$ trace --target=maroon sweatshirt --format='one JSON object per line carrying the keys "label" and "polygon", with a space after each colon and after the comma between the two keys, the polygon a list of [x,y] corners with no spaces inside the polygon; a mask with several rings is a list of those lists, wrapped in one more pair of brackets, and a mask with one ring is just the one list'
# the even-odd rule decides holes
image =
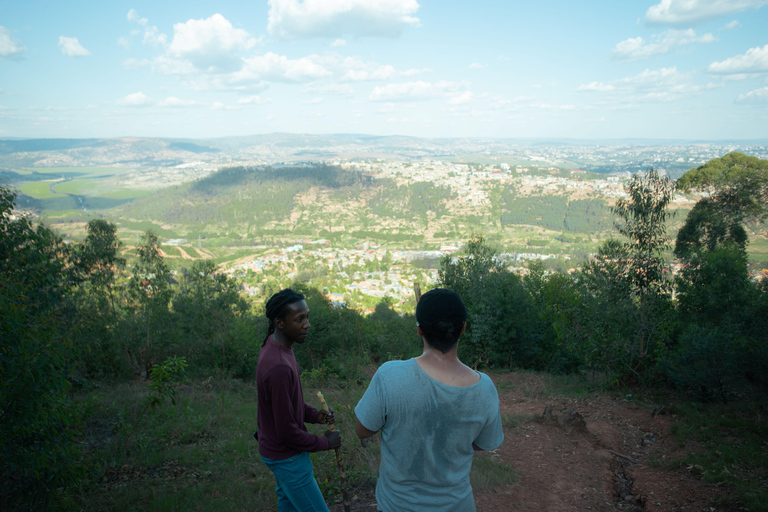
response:
{"label": "maroon sweatshirt", "polygon": [[308,433],[304,423],[317,423],[318,411],[304,403],[302,389],[295,357],[292,349],[287,349],[279,344],[270,336],[259,352],[257,371],[258,407],[257,416],[259,453],[266,458],[277,460],[283,460],[304,451],[315,452],[329,449],[329,441],[323,436],[319,436]]}

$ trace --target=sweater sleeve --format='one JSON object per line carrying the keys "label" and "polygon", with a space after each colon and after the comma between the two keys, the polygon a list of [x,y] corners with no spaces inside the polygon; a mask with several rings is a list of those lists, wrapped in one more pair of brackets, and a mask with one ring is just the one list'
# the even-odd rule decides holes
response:
{"label": "sweater sleeve", "polygon": [[304,413],[305,423],[310,423],[314,424],[318,423],[318,417],[319,411],[305,403],[304,404]]}
{"label": "sweater sleeve", "polygon": [[[290,369],[282,366],[275,366],[269,374],[269,385],[275,425],[275,432],[279,442],[286,446],[299,451],[313,452],[329,450],[329,441],[323,436],[319,436],[306,432],[296,421],[296,413],[291,397],[292,382]],[[306,408],[306,404],[301,404]]]}

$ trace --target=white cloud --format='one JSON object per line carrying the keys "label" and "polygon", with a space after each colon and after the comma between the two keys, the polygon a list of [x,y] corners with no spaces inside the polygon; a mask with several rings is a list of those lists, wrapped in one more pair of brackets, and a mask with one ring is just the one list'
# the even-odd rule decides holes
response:
{"label": "white cloud", "polygon": [[313,55],[297,59],[290,59],[284,56],[269,52],[262,55],[257,55],[243,59],[243,64],[240,70],[231,74],[229,79],[233,83],[246,83],[257,82],[262,80],[284,82],[299,82],[308,81],[327,76],[331,74],[318,60],[317,56]]}
{"label": "white cloud", "polygon": [[14,38],[6,27],[0,26],[0,58],[16,59],[25,51],[25,48],[18,39]]}
{"label": "white cloud", "polygon": [[237,62],[236,52],[249,49],[257,43],[257,39],[253,38],[245,30],[234,28],[230,22],[220,14],[217,13],[206,19],[195,20],[191,19],[184,23],[178,23],[174,25],[174,35],[167,51],[169,56],[189,61],[201,69],[231,69],[232,65]]}
{"label": "white cloud", "polygon": [[444,96],[449,93],[458,93],[460,88],[459,84],[452,82],[445,82],[443,81],[434,83],[419,81],[416,82],[394,83],[383,86],[375,87],[369,97],[370,101],[387,101],[385,102],[400,101],[427,100]]}
{"label": "white cloud", "polygon": [[262,99],[260,96],[256,95],[241,98],[238,100],[238,104],[262,104],[266,103],[266,100]]}
{"label": "white cloud", "polygon": [[463,91],[465,92],[458,93],[450,97],[448,101],[449,104],[463,104],[471,102],[474,98],[473,92],[469,91]]}
{"label": "white cloud", "polygon": [[127,20],[130,22],[136,22],[141,25],[146,25],[149,21],[145,18],[140,18],[137,11],[134,9],[130,9],[128,13],[127,14]]}
{"label": "white cloud", "polygon": [[305,104],[318,104],[323,102],[325,100],[321,97],[317,97],[312,99],[304,101],[302,102]]}
{"label": "white cloud", "polygon": [[389,37],[398,35],[403,27],[418,25],[419,20],[413,16],[420,7],[416,0],[303,0],[269,0],[269,9],[268,31],[272,36],[282,39],[296,39],[314,37],[326,37],[333,38],[346,35],[359,36],[382,36]]}
{"label": "white cloud", "polygon": [[144,107],[149,106],[153,104],[153,100],[141,92],[130,94],[116,101],[116,103],[121,106],[130,107]]}
{"label": "white cloud", "polygon": [[711,63],[707,68],[708,73],[719,74],[756,73],[768,72],[768,43],[765,46],[752,48],[746,51],[744,54],[731,57],[723,61]]}
{"label": "white cloud", "polygon": [[722,78],[723,81],[741,81],[746,79],[755,77],[756,75],[755,74],[741,73],[736,73],[738,74],[724,75]]}
{"label": "white cloud", "polygon": [[408,77],[413,76],[420,74],[427,73],[431,73],[433,69],[427,68],[422,68],[418,69],[414,68],[415,69],[411,69],[398,73],[402,76]]}
{"label": "white cloud", "polygon": [[310,93],[351,97],[355,95],[355,90],[351,85],[347,84],[330,83],[326,84],[318,84],[314,83],[309,85],[305,88],[305,92]]}
{"label": "white cloud", "polygon": [[58,42],[60,48],[63,55],[69,57],[83,57],[92,56],[91,52],[86,49],[81,45],[76,37],[70,37],[60,36]]}
{"label": "white cloud", "polygon": [[644,102],[668,102],[678,100],[698,92],[706,88],[692,83],[693,73],[680,73],[675,66],[654,70],[647,69],[635,76],[624,78],[607,83],[594,82],[580,86],[578,91],[597,92],[605,93],[615,100],[626,101],[627,97],[635,101]]}
{"label": "white cloud", "polygon": [[661,24],[688,25],[701,23],[728,15],[752,9],[757,9],[768,4],[768,0],[662,0],[657,4],[652,6],[646,11],[645,18],[648,22]]}
{"label": "white cloud", "polygon": [[612,91],[615,89],[615,85],[595,81],[588,84],[584,84],[578,87],[578,91],[598,91],[603,92]]}
{"label": "white cloud", "polygon": [[366,64],[361,61],[356,62],[351,62],[347,63],[351,68],[343,75],[342,80],[349,81],[387,80],[393,78],[396,74],[394,66],[388,65]]}
{"label": "white cloud", "polygon": [[158,103],[158,106],[165,107],[173,107],[177,108],[200,105],[199,103],[193,100],[182,100],[176,97],[167,97],[166,99],[162,100]]}
{"label": "white cloud", "polygon": [[738,96],[735,101],[738,103],[753,104],[768,104],[768,86],[760,89],[754,90],[744,94]]}
{"label": "white cloud", "polygon": [[227,105],[221,102],[217,101],[216,101],[210,106],[211,110],[241,110],[243,107],[239,105]]}
{"label": "white cloud", "polygon": [[[147,18],[140,17],[135,9],[130,9],[127,15],[128,21],[138,24],[144,28],[143,44],[151,44],[157,46],[164,46],[167,42],[167,35],[160,33],[158,27],[150,25]],[[132,31],[132,34],[137,35],[141,32],[139,31]]]}
{"label": "white cloud", "polygon": [[117,44],[127,50],[130,46],[130,42],[127,38],[120,36],[122,37],[118,38]]}
{"label": "white cloud", "polygon": [[330,46],[334,48],[337,48],[346,46],[347,42],[346,40],[342,39],[336,39],[336,40],[332,42]]}
{"label": "white cloud", "polygon": [[[398,71],[391,65],[363,60],[357,57],[344,57],[335,52],[329,52],[321,55],[313,54],[298,58],[292,58],[272,52],[248,55],[244,53],[258,42],[244,30],[234,28],[231,23],[218,13],[206,19],[192,20],[174,25],[174,37],[163,53],[150,60],[127,59],[122,64],[128,69],[138,69],[149,65],[154,72],[180,77],[186,87],[196,90],[225,90],[254,93],[264,90],[272,82],[295,83],[333,83],[337,90],[328,93],[352,96],[355,91],[349,87],[343,86],[338,82],[382,81],[429,72],[427,68]],[[131,11],[129,18],[140,24],[146,21]]]}
{"label": "white cloud", "polygon": [[471,69],[482,69],[486,67],[486,65],[480,63],[474,62],[468,66]]}
{"label": "white cloud", "polygon": [[725,25],[723,28],[726,30],[731,30],[737,27],[740,23],[738,20],[733,20]]}
{"label": "white cloud", "polygon": [[710,43],[716,41],[716,38],[709,32],[698,37],[693,29],[685,30],[668,30],[660,34],[652,36],[651,41],[647,42],[641,37],[631,38],[622,41],[615,46],[613,52],[613,58],[622,61],[634,61],[648,59],[655,56],[667,54],[682,46],[697,43]]}

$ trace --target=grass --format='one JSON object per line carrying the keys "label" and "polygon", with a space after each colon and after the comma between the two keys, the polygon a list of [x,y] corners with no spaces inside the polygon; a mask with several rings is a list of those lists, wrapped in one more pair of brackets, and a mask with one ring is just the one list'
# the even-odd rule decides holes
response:
{"label": "grass", "polygon": [[[125,510],[216,510],[221,512],[247,510],[275,510],[274,478],[259,458],[257,442],[253,439],[257,411],[255,383],[211,378],[178,388],[179,401],[176,406],[166,403],[145,416],[135,429],[125,449],[123,445],[144,403],[147,389],[144,384],[134,382],[105,386],[80,396],[88,411],[86,430],[90,476],[81,486],[76,497],[78,507],[84,510],[120,511]],[[378,445],[376,441],[365,448],[347,437],[341,453],[347,467],[351,491],[372,487],[378,465]],[[324,397],[336,411],[337,425],[345,433],[353,432],[354,424],[352,409],[364,391],[361,386],[345,389],[324,383]],[[341,487],[333,452],[312,453],[317,479],[325,496],[331,500],[341,495]],[[307,403],[316,405],[315,388],[305,388]],[[309,425],[310,432],[321,434],[324,427]]]}
{"label": "grass", "polygon": [[728,485],[733,488],[748,510],[755,512],[768,512],[768,491],[765,484],[768,477],[768,421],[763,414],[748,409],[744,403],[723,405],[690,402],[674,404],[669,412],[676,414],[681,420],[671,427],[681,447],[693,442],[702,448],[690,452],[676,462],[711,483]]}
{"label": "grass", "polygon": [[22,184],[17,188],[23,193],[37,199],[43,199],[55,197],[59,197],[61,194],[54,193],[50,190],[52,182],[48,181],[36,181],[32,182],[27,182]]}
{"label": "grass", "polygon": [[[148,391],[145,383],[133,382],[105,385],[83,393],[79,397],[86,410],[85,444],[90,475],[77,490],[75,501],[78,509],[106,511],[138,510],[153,511],[204,511],[277,510],[273,475],[261,461],[253,434],[256,426],[257,394],[255,383],[209,377],[179,387],[177,406],[168,403],[148,412],[133,431],[133,426],[145,402]],[[321,372],[307,372],[305,376],[305,399],[310,405],[319,406],[315,393],[321,389],[328,404],[334,409],[337,421],[336,427],[344,433],[342,456],[346,469],[349,495],[374,491],[380,457],[379,436],[374,436],[364,446],[352,436],[355,423],[353,409],[366,389],[364,384],[347,384],[327,379]],[[506,465],[495,452],[477,452],[469,478],[474,489],[484,490],[518,482],[518,472]],[[324,495],[331,502],[341,500],[342,488],[334,453],[328,451],[311,454],[317,480]],[[509,415],[502,421],[511,428],[524,419]],[[308,425],[309,432],[321,434],[324,426]]]}
{"label": "grass", "polygon": [[161,248],[163,252],[170,256],[180,257],[181,255],[180,251],[179,251],[178,247],[166,245],[162,245]]}
{"label": "grass", "polygon": [[541,393],[544,396],[551,396],[555,395],[571,397],[585,397],[591,393],[594,389],[594,384],[590,382],[589,378],[585,376],[572,374],[571,375],[553,374],[549,374],[546,379],[546,383]]}
{"label": "grass", "polygon": [[493,452],[476,452],[474,458],[470,475],[470,483],[473,489],[478,490],[485,490],[496,487],[508,486],[519,481],[519,472],[501,461],[499,456]]}

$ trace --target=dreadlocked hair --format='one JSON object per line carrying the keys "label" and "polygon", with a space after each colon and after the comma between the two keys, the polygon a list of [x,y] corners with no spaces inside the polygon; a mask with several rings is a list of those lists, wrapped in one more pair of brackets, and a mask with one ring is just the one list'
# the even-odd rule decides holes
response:
{"label": "dreadlocked hair", "polygon": [[291,304],[301,301],[305,299],[303,295],[289,288],[287,288],[271,296],[266,305],[266,316],[269,320],[269,325],[267,334],[262,344],[262,348],[266,343],[267,339],[275,332],[275,321],[276,319],[285,317],[288,309]]}

